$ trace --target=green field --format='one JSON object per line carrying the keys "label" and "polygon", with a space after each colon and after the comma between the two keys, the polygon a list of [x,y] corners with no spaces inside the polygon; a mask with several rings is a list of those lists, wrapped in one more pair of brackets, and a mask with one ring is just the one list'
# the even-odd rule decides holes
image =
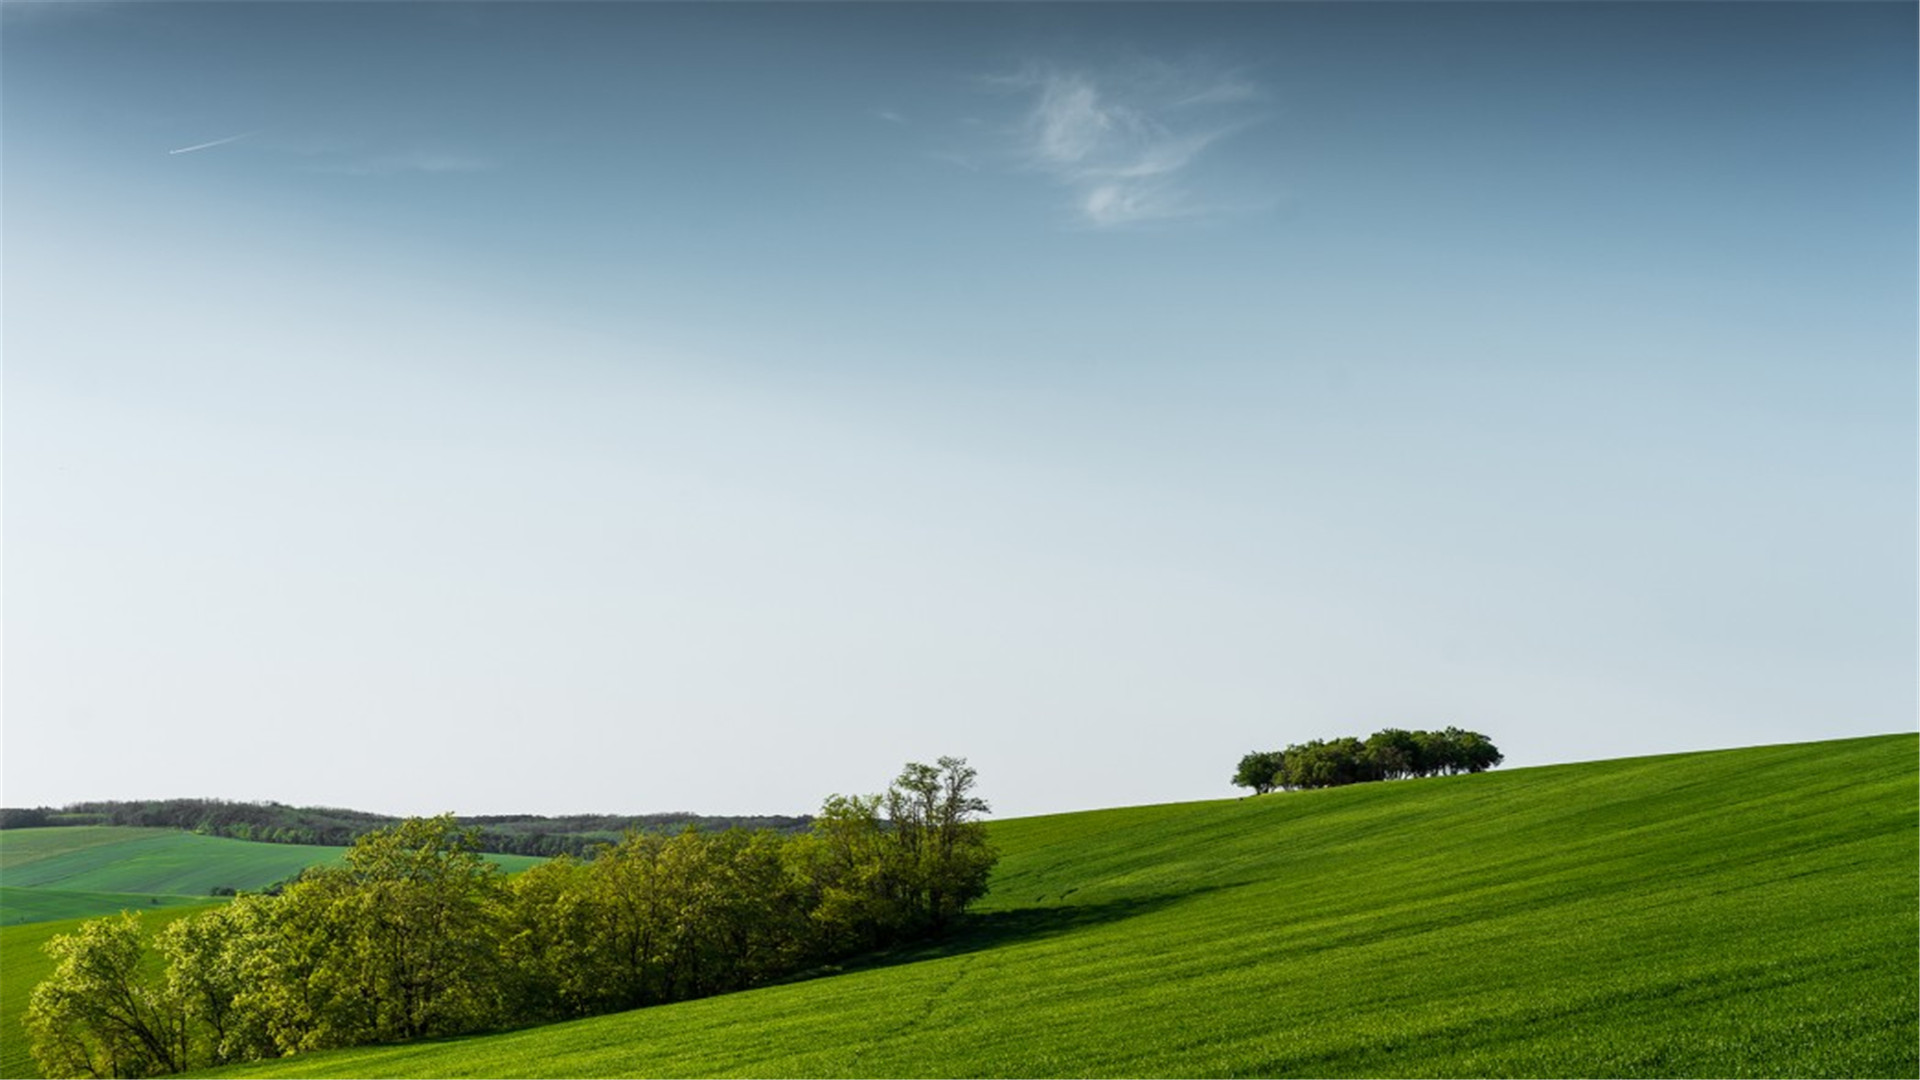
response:
{"label": "green field", "polygon": [[7,926],[114,914],[124,910],[142,910],[183,905],[202,905],[210,899],[206,896],[166,896],[128,893],[92,892],[0,886],[0,916]]}
{"label": "green field", "polygon": [[[112,913],[123,909],[204,901],[214,889],[256,890],[293,876],[308,866],[340,862],[345,848],[252,842],[194,834],[172,829],[89,826],[0,830],[0,924],[7,925]],[[528,856],[488,855],[511,872],[542,861]]]}
{"label": "green field", "polygon": [[[206,897],[215,886],[253,891],[292,876],[308,866],[340,861],[345,848],[249,842],[172,830],[105,827],[66,827],[0,831],[0,883],[10,888]],[[11,850],[16,843],[29,848],[24,856]]]}
{"label": "green field", "polygon": [[51,857],[65,855],[89,848],[149,837],[159,830],[116,826],[67,827],[0,830],[0,876],[25,865]]}
{"label": "green field", "polygon": [[992,827],[1004,855],[988,897],[963,933],[940,945],[883,958],[837,976],[507,1034],[300,1056],[226,1071],[257,1076],[866,1076],[1239,1075],[1914,1076],[1920,1069],[1920,901],[1920,741],[1900,736],[1625,760],[1006,821]]}

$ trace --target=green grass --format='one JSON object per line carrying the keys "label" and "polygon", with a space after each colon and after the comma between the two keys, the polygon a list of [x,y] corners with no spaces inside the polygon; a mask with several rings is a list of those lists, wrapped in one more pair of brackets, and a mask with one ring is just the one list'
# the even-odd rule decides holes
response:
{"label": "green grass", "polygon": [[[52,971],[53,964],[44,951],[44,944],[55,936],[74,931],[83,919],[36,923],[32,925],[0,927],[0,1078],[38,1078],[41,1074],[32,1056],[21,1022],[32,988]],[[142,914],[142,925],[150,934],[177,918],[203,909],[207,899],[203,898],[197,906],[160,909]]]}
{"label": "green grass", "polygon": [[964,931],[946,943],[878,958],[838,976],[508,1034],[307,1055],[227,1071],[256,1076],[1254,1076],[1913,1076],[1920,1071],[1920,844],[1920,741],[1900,736],[1604,762],[1192,804],[1143,807],[1007,821],[992,827],[1004,854],[990,895]]}
{"label": "green grass", "polygon": [[[150,906],[154,897],[162,904],[207,898],[215,887],[254,891],[290,877],[309,866],[341,862],[346,848],[263,843],[199,835],[172,829],[108,827],[59,827],[55,828],[0,830],[0,925],[112,913],[121,907],[104,899],[115,894],[132,908]],[[489,855],[489,859],[514,872],[543,860],[529,856]]]}
{"label": "green grass", "polygon": [[[215,886],[253,891],[294,875],[309,866],[341,861],[345,848],[250,842],[167,829],[127,829],[115,831],[132,834],[116,840],[47,853],[0,871],[0,883],[12,888],[206,897]],[[66,829],[0,831],[0,853],[15,842],[15,835],[38,840],[32,833],[62,832]]]}
{"label": "green grass", "polygon": [[7,925],[14,925],[109,915],[125,910],[146,910],[158,907],[205,904],[210,897],[166,896],[125,893],[85,892],[0,886],[0,919]]}
{"label": "green grass", "polygon": [[79,826],[0,830],[0,878],[33,862],[94,847],[149,837],[160,830],[114,826]]}

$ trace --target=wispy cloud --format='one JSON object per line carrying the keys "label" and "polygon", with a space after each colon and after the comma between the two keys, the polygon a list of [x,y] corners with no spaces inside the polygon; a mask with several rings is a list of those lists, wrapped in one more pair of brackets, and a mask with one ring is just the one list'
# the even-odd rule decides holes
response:
{"label": "wispy cloud", "polygon": [[300,173],[369,177],[411,174],[469,174],[490,172],[502,167],[498,159],[468,152],[448,142],[423,140],[412,144],[402,140],[379,142],[364,138],[276,129],[267,134],[251,131],[168,150],[170,156],[196,153],[248,139],[264,153],[274,155]]}
{"label": "wispy cloud", "polygon": [[201,151],[228,144],[245,139],[255,134],[255,132],[246,132],[238,134],[179,148],[168,150],[168,155],[179,155]]}
{"label": "wispy cloud", "polygon": [[1251,106],[1262,98],[1258,87],[1233,72],[1140,61],[1124,68],[1100,71],[1035,65],[1018,74],[990,79],[989,85],[1023,96],[1023,112],[1011,131],[1021,167],[1044,175],[1069,191],[1077,218],[1087,224],[1102,228],[1201,216],[1215,210],[1193,187],[1187,175],[1205,151],[1255,120]]}

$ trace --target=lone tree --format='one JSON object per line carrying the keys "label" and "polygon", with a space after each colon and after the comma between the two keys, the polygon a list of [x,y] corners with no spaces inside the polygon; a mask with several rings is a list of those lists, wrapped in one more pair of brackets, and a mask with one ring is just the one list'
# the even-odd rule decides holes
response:
{"label": "lone tree", "polygon": [[1286,754],[1282,751],[1255,751],[1247,754],[1241,759],[1231,782],[1236,786],[1252,788],[1256,795],[1265,794],[1280,786],[1283,772],[1286,766]]}

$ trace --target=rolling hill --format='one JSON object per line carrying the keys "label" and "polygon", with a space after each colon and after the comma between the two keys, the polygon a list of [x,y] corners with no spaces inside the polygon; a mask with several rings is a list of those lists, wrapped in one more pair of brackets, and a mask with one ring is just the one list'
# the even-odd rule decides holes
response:
{"label": "rolling hill", "polygon": [[[123,909],[205,902],[213,889],[258,890],[292,876],[306,867],[341,861],[344,847],[260,843],[200,835],[171,829],[101,826],[0,830],[0,924],[8,925],[113,913]],[[510,872],[542,861],[528,856],[488,855]]]}
{"label": "rolling hill", "polygon": [[1920,876],[1920,740],[1908,735],[1610,761],[1188,804],[1139,807],[1006,821],[992,827],[1003,856],[990,893],[962,932],[939,944],[878,957],[836,976],[501,1035],[306,1055],[228,1069],[221,1076],[453,1076],[1496,1075],[1763,1076],[1914,1075],[1920,1068],[1920,918],[1914,887]]}
{"label": "rolling hill", "polygon": [[106,826],[0,831],[0,883],[11,889],[25,889],[207,897],[212,888],[257,889],[293,875],[305,867],[340,860],[344,848],[256,843],[197,835],[176,830]]}

